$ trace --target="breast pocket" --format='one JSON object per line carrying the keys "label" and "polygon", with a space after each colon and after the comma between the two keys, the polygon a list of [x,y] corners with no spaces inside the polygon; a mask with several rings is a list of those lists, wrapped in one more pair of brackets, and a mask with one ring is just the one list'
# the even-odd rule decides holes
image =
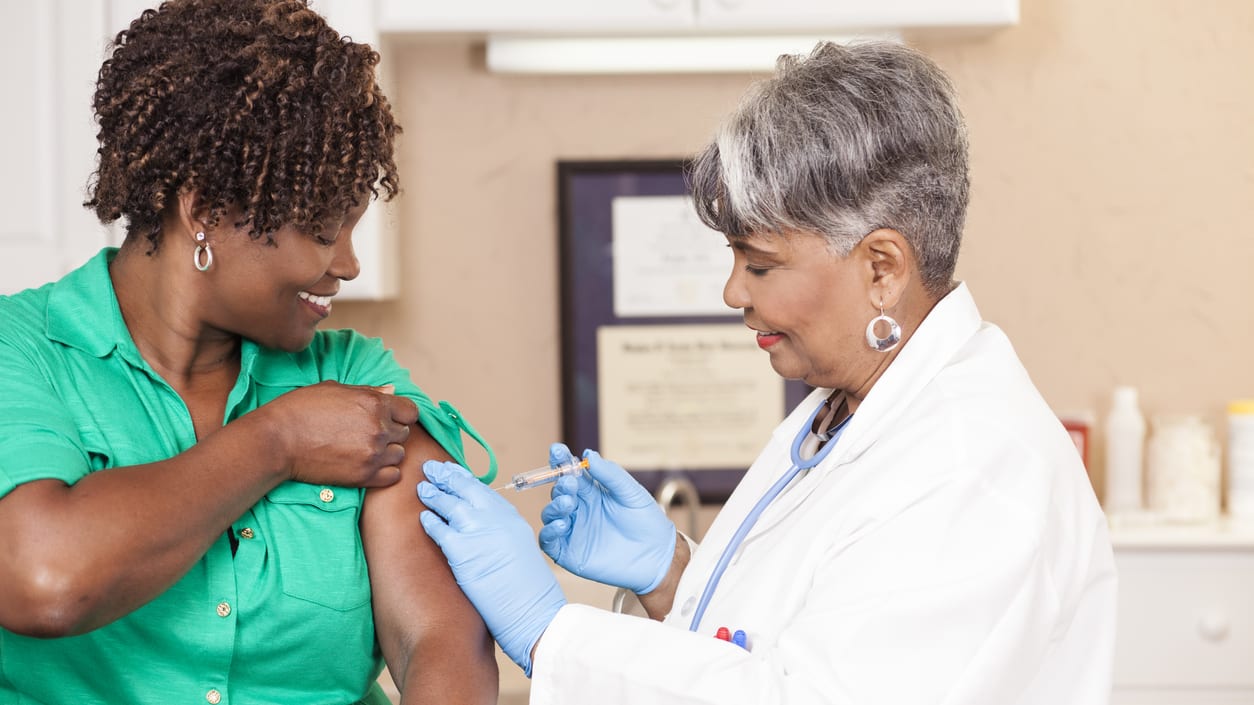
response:
{"label": "breast pocket", "polygon": [[355,489],[321,486],[287,481],[267,494],[264,501],[270,557],[276,563],[283,592],[289,596],[341,611],[353,610],[370,602],[370,586],[359,530],[359,518],[363,492]]}

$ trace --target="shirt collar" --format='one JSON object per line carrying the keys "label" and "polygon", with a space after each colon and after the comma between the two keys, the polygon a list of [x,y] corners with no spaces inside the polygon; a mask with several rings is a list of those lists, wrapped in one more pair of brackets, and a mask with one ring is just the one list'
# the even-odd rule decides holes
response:
{"label": "shirt collar", "polygon": [[[109,271],[109,265],[117,254],[117,248],[109,247],[104,249],[83,265],[52,285],[47,307],[46,334],[49,339],[83,351],[95,357],[104,358],[116,349],[131,364],[141,368],[147,368],[122,317]],[[308,350],[294,353],[264,348],[245,338],[241,345],[241,376],[248,375],[259,383],[271,386],[300,386],[317,381],[317,371]]]}
{"label": "shirt collar", "polygon": [[850,442],[844,449],[838,448],[836,453],[844,459],[854,459],[875,442],[883,429],[904,411],[918,394],[944,368],[984,324],[967,286],[963,282],[938,302],[928,314],[859,406],[851,421],[845,435]]}
{"label": "shirt collar", "polygon": [[136,352],[134,344],[122,318],[108,269],[117,252],[117,248],[108,247],[103,249],[87,262],[52,285],[47,307],[46,334],[49,339],[86,352],[96,357],[104,357],[116,348]]}
{"label": "shirt collar", "polygon": [[241,357],[241,374],[246,374],[259,384],[274,387],[298,387],[317,383],[321,378],[310,348],[294,353],[262,347],[245,338],[242,342]]}

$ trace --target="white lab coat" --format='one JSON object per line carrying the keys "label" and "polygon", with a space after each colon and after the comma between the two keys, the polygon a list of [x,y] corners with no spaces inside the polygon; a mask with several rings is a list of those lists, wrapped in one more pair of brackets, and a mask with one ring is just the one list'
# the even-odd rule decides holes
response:
{"label": "white lab coat", "polygon": [[[765,490],[790,467],[789,448],[795,434],[829,390],[817,390],[780,425],[710,529],[680,581],[671,615],[662,623],[579,605],[563,606],[541,639],[534,659],[532,705],[828,704],[837,705],[1097,705],[1108,701],[1114,639],[1116,574],[1106,524],[1074,445],[1032,384],[1003,332],[982,320],[964,284],[939,302],[865,399],[827,459],[784,491],[762,515],[727,569],[696,634],[687,631],[694,606],[729,538]],[[749,651],[712,637],[719,626],[748,632]]]}

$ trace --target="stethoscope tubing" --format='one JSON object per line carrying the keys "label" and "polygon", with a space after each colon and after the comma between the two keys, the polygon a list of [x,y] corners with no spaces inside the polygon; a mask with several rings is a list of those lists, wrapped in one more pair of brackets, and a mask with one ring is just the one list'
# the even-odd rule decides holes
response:
{"label": "stethoscope tubing", "polygon": [[811,469],[821,463],[836,445],[852,415],[844,419],[832,432],[831,438],[819,451],[809,458],[801,458],[801,447],[811,432],[815,418],[825,408],[821,403],[801,427],[793,441],[790,450],[791,468],[774,483],[752,508],[725,547],[703,591],[690,624],[689,630],[695,632],[722,577],[736,551],[767,507],[795,478],[801,471]]}

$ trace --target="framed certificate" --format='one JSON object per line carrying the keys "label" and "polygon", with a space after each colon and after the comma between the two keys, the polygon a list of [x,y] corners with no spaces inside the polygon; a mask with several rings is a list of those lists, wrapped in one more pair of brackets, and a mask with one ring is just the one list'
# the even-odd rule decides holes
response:
{"label": "framed certificate", "polygon": [[560,222],[564,439],[576,454],[589,447],[626,468],[652,492],[668,475],[682,474],[692,481],[705,503],[724,501],[787,412],[809,393],[807,385],[778,378],[737,311],[722,303],[722,290],[733,261],[723,236],[699,222],[692,205],[681,160],[558,163]]}

